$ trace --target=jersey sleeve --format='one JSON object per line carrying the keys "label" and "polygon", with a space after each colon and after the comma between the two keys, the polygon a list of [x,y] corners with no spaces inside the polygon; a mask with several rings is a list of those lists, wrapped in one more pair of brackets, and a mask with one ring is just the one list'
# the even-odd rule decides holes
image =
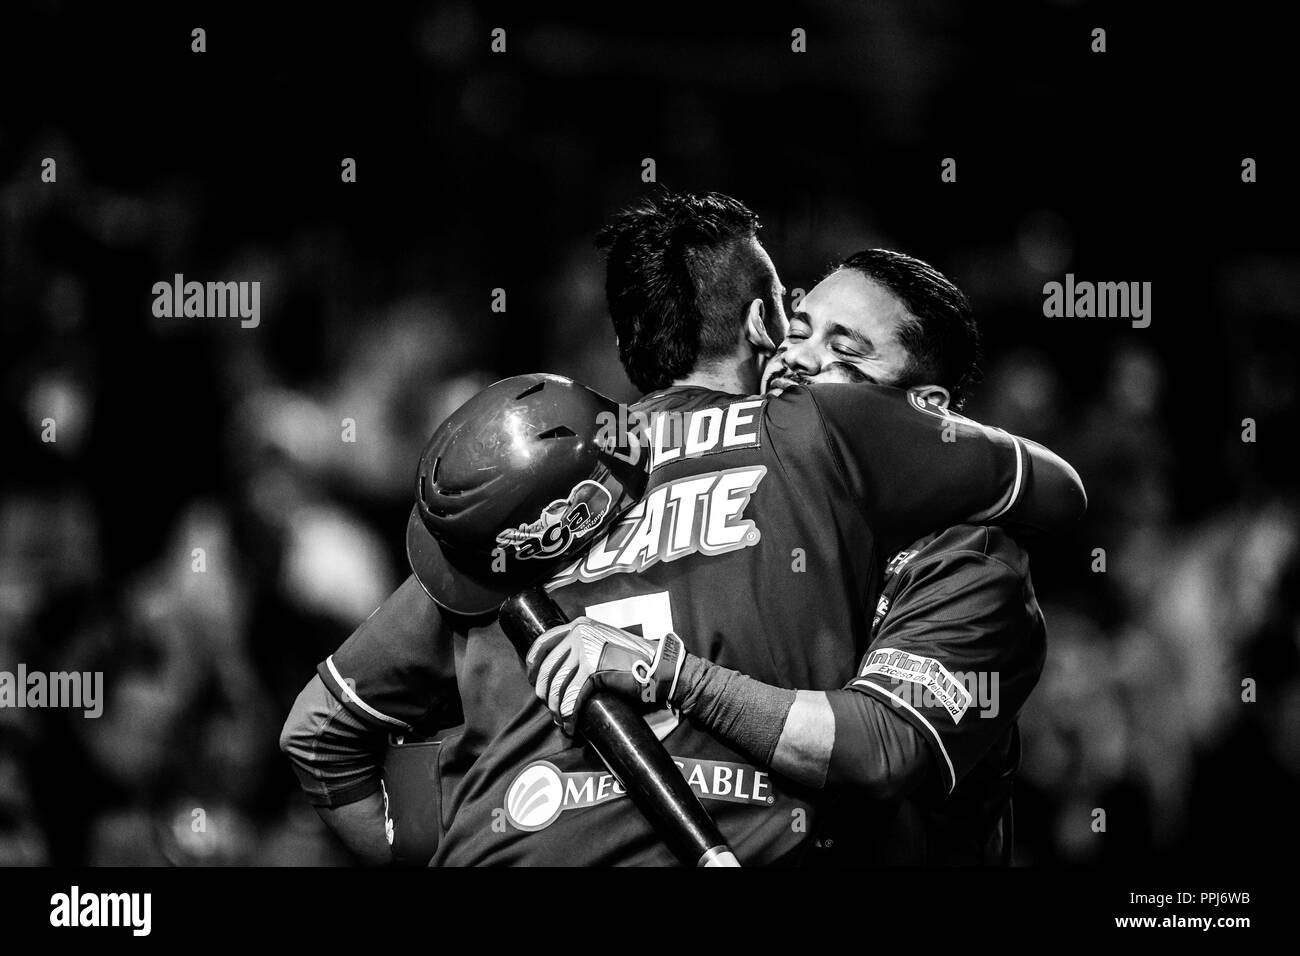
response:
{"label": "jersey sleeve", "polygon": [[453,630],[441,610],[427,595],[412,575],[331,655],[316,668],[324,684],[350,713],[367,725],[396,735],[416,730],[426,733],[461,721],[456,675]]}
{"label": "jersey sleeve", "polygon": [[318,675],[312,679],[298,696],[281,731],[280,748],[289,758],[302,788],[314,806],[337,807],[352,803],[380,790],[381,786],[380,760],[389,736],[384,731],[361,721],[327,689]]}
{"label": "jersey sleeve", "polygon": [[1035,455],[1022,439],[927,403],[913,392],[868,384],[824,384],[790,390],[770,402],[772,416],[797,416],[799,403],[810,405],[826,438],[829,453],[881,544],[882,552],[891,552],[926,533],[955,524],[1013,522],[1024,528],[1050,529],[1077,519],[1082,513],[1082,485],[1069,465],[1040,446],[1034,446]]}
{"label": "jersey sleeve", "polygon": [[[1015,721],[1041,673],[1045,651],[1043,622],[1025,569],[974,549],[944,553],[898,573],[908,575],[896,591],[848,688],[884,701],[921,733],[935,757],[947,791],[951,792]],[[997,529],[981,529],[989,535],[1001,535]]]}

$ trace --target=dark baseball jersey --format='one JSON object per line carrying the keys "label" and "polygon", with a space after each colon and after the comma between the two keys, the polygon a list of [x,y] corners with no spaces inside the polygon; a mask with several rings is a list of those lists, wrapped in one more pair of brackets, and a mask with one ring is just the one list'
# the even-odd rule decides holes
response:
{"label": "dark baseball jersey", "polygon": [[[1036,512],[1060,509],[1036,498],[1028,455],[1014,437],[934,410],[904,391],[866,385],[793,388],[776,398],[741,397],[693,387],[673,388],[649,396],[631,410],[654,415],[650,487],[642,501],[604,538],[547,585],[568,616],[585,615],[653,637],[670,630],[683,635],[690,651],[764,681],[808,688],[844,686],[869,632],[873,599],[863,584],[877,578],[876,556],[935,528],[964,520],[1012,519],[1033,524]],[[560,734],[527,683],[514,651],[493,621],[474,627],[419,601],[418,585],[411,580],[319,669],[323,680],[356,716],[397,732],[435,722],[454,687],[463,709],[465,727],[442,744],[445,825],[435,864],[663,864],[674,859],[591,749]],[[745,864],[788,861],[811,842],[816,812],[809,795],[665,709],[646,716]]]}
{"label": "dark baseball jersey", "polygon": [[1009,864],[1012,837],[1011,789],[1020,754],[1017,716],[1041,675],[1045,653],[1045,625],[1032,587],[1026,554],[1003,529],[965,524],[922,539],[887,562],[883,588],[873,620],[871,643],[848,687],[885,704],[917,730],[930,749],[936,771],[932,784],[901,802],[839,806],[855,845],[847,852],[853,862],[881,864]]}

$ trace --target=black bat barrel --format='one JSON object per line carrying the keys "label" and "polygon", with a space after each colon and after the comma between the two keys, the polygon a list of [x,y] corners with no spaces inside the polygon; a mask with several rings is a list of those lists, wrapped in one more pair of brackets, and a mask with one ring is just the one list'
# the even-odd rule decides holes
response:
{"label": "black bat barrel", "polygon": [[[623,786],[629,797],[681,861],[690,866],[739,866],[738,862],[710,816],[646,721],[624,699],[604,691],[593,694],[579,717],[578,728]],[[498,615],[503,630],[522,659],[535,639],[543,632],[566,622],[567,618],[542,587],[535,587],[515,594],[503,604]]]}

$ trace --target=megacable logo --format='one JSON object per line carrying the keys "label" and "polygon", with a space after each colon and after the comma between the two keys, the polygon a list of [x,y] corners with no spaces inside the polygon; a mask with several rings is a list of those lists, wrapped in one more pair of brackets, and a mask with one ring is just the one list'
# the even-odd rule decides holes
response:
{"label": "megacable logo", "polygon": [[[625,796],[626,790],[610,771],[583,771],[563,772],[547,761],[541,760],[527,765],[508,786],[504,803],[506,818],[515,829],[531,832],[547,828],[565,811],[589,808]],[[703,799],[768,807],[775,804],[769,774],[749,765],[720,761],[674,758],[674,762],[693,791]]]}
{"label": "megacable logo", "polygon": [[554,821],[563,808],[563,785],[561,772],[550,763],[542,761],[529,765],[516,778],[508,790],[505,805],[507,817],[512,825],[521,830],[532,831],[544,829]]}

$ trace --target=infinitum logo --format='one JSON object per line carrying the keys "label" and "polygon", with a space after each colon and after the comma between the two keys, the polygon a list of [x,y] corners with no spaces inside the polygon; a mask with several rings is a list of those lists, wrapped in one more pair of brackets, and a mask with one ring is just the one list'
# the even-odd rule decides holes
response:
{"label": "infinitum logo", "polygon": [[131,927],[134,936],[148,936],[151,930],[151,893],[81,893],[78,886],[73,885],[68,893],[54,894],[51,898],[50,924],[55,927],[67,928],[84,927]]}

